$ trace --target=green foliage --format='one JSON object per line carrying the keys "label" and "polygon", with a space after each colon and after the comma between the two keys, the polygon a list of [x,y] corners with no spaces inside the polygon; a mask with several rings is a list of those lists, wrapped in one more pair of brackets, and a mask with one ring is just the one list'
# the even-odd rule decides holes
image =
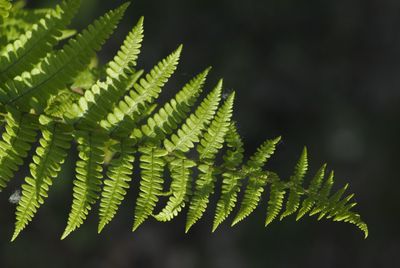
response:
{"label": "green foliage", "polygon": [[[248,160],[244,161],[244,146],[233,119],[235,92],[225,95],[222,80],[200,101],[210,67],[186,83],[171,100],[158,108],[157,98],[176,69],[181,56],[182,45],[158,63],[145,75],[136,66],[143,38],[143,17],[130,32],[115,57],[104,66],[96,66],[96,53],[110,36],[125,12],[127,4],[108,12],[78,34],[66,28],[79,8],[80,0],[66,0],[53,9],[27,10],[18,5],[12,6],[9,1],[0,0],[0,115],[5,126],[0,143],[0,190],[4,189],[24,162],[29,162],[30,174],[22,185],[22,197],[17,206],[14,240],[32,219],[49,194],[53,180],[59,175],[72,143],[77,143],[78,154],[71,209],[62,240],[82,225],[94,205],[99,202],[99,233],[112,220],[127,195],[134,173],[139,175],[139,191],[133,217],[133,231],[150,218],[160,221],[169,221],[186,211],[186,233],[203,217],[213,193],[217,199],[214,215],[213,231],[235,211],[231,225],[237,224],[253,213],[258,206],[266,206],[266,225],[296,213],[296,221],[306,215],[317,215],[318,220],[324,218],[352,223],[368,235],[367,226],[353,210],[353,194],[345,195],[348,184],[331,194],[334,181],[333,171],[325,178],[326,165],[322,166],[311,180],[308,187],[304,186],[308,169],[308,150],[304,149],[289,179],[284,181],[276,172],[267,170],[265,166],[274,153],[281,138],[266,140]],[[134,160],[139,160],[139,170],[134,172]],[[269,200],[265,202],[263,194],[269,188]],[[30,159],[29,151],[37,143],[34,154]],[[60,49],[59,42],[64,39],[64,44]]]}

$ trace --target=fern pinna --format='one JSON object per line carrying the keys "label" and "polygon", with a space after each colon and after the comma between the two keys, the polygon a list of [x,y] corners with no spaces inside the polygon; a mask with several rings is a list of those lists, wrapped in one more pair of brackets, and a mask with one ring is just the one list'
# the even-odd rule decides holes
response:
{"label": "fern pinna", "polygon": [[[0,97],[2,121],[4,130],[0,144],[0,190],[4,189],[20,167],[28,160],[30,173],[22,185],[22,197],[17,206],[14,240],[33,218],[50,193],[52,183],[58,176],[73,142],[77,143],[78,155],[70,213],[62,238],[66,237],[83,223],[95,204],[100,202],[98,233],[112,220],[130,187],[133,174],[139,174],[139,192],[133,212],[133,231],[150,218],[160,221],[169,221],[181,213],[186,213],[186,233],[210,207],[209,200],[215,194],[218,200],[215,207],[213,231],[233,214],[232,226],[246,218],[261,204],[266,207],[265,226],[277,218],[282,219],[296,213],[296,221],[307,214],[354,224],[368,236],[367,226],[352,209],[356,203],[352,201],[353,194],[345,194],[348,185],[331,194],[334,178],[333,172],[326,174],[326,164],[321,167],[307,185],[308,157],[304,148],[289,180],[283,180],[277,173],[264,169],[267,162],[274,153],[281,137],[266,140],[248,160],[244,159],[243,142],[232,119],[235,92],[224,98],[222,80],[200,101],[210,67],[194,77],[167,103],[158,108],[156,101],[162,89],[177,68],[182,49],[181,45],[146,74],[135,67],[143,37],[143,17],[134,27],[113,59],[102,68],[93,63],[97,52],[113,32],[128,6],[124,4],[100,17],[79,34],[67,28],[80,6],[80,0],[66,0],[53,9],[27,10],[6,0],[0,0],[1,37],[0,42]],[[31,159],[27,159],[33,146],[37,146]],[[267,202],[263,197],[264,189],[269,191]],[[139,161],[139,170],[134,170],[134,161]],[[165,207],[158,208],[162,201]]]}

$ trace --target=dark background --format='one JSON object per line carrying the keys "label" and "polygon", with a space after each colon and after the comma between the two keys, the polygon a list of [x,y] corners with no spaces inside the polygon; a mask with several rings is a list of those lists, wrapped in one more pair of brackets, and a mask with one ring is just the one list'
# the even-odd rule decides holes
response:
{"label": "dark background", "polygon": [[[208,267],[213,268],[224,267],[400,267],[399,212],[399,185],[398,168],[400,93],[400,0],[335,0],[330,1],[262,0],[239,1],[235,0],[174,0],[164,1],[138,0],[131,5],[120,27],[100,55],[103,64],[112,57],[128,32],[141,15],[145,15],[145,39],[139,65],[147,70],[183,42],[184,48],[181,63],[174,77],[168,84],[162,96],[163,100],[175,93],[183,83],[209,65],[214,66],[207,85],[211,88],[219,77],[224,77],[226,91],[234,89],[237,93],[235,116],[249,155],[266,138],[282,135],[284,139],[269,167],[288,177],[303,145],[308,145],[312,174],[325,161],[335,170],[338,186],[349,182],[359,204],[356,209],[369,225],[370,237],[364,241],[362,234],[352,225],[308,218],[296,223],[291,216],[264,229],[265,201],[249,219],[231,229],[226,221],[214,234],[210,233],[214,201],[204,218],[188,234],[184,234],[184,213],[171,223],[161,224],[149,219],[135,234],[130,232],[138,180],[134,180],[130,194],[114,220],[101,235],[97,235],[97,214],[92,212],[85,224],[64,241],[58,240],[65,226],[71,200],[73,166],[76,156],[72,154],[61,177],[56,180],[47,202],[39,211],[36,218],[14,243],[7,242],[12,234],[14,206],[6,201],[12,191],[20,185],[23,176],[17,178],[14,187],[1,194],[0,267]],[[80,13],[75,21],[74,27],[81,29],[108,9],[117,7],[123,1],[84,0]],[[52,6],[55,1],[28,1],[29,6]]]}

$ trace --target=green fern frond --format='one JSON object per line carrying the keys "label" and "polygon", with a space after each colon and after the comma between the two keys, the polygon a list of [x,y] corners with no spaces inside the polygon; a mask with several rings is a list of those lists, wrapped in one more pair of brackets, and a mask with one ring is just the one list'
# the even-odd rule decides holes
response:
{"label": "green fern frond", "polygon": [[14,105],[27,112],[32,107],[40,108],[44,106],[51,95],[62,88],[84,69],[89,62],[91,58],[113,31],[121,18],[128,5],[124,4],[120,8],[111,11],[96,21],[74,39],[70,40],[63,49],[47,57],[38,68],[34,68],[31,72],[26,72],[10,81],[5,84],[5,87],[0,89],[0,103]]}
{"label": "green fern frond", "polygon": [[275,177],[272,181],[272,184],[270,188],[270,197],[268,202],[267,215],[265,221],[265,226],[269,225],[277,216],[281,210],[282,208],[284,196],[286,192],[284,183]]}
{"label": "green fern frond", "polygon": [[140,113],[148,107],[158,97],[161,92],[162,88],[176,69],[182,49],[182,45],[171,54],[161,61],[143,78],[139,82],[134,84],[134,89],[129,91],[129,93],[120,101],[118,106],[115,107],[112,113],[108,114],[107,119],[102,121],[100,124],[108,130],[113,135],[126,135],[131,133],[136,126],[137,119],[140,117]]}
{"label": "green fern frond", "polygon": [[249,172],[260,171],[263,166],[265,165],[268,160],[273,154],[275,152],[276,146],[280,141],[282,137],[278,137],[272,140],[267,140],[259,147],[254,155],[250,157],[249,161],[246,163],[246,167],[245,168],[249,169]]}
{"label": "green fern frond", "polygon": [[251,214],[258,205],[260,199],[268,178],[268,174],[264,174],[260,173],[261,169],[272,155],[275,151],[276,146],[282,138],[281,137],[271,140],[267,140],[264,144],[259,147],[257,151],[249,160],[246,164],[246,167],[250,169],[249,173],[250,173],[249,181],[245,190],[242,202],[239,210],[235,218],[232,223],[232,227],[233,226]]}
{"label": "green fern frond", "polygon": [[200,174],[197,180],[193,198],[190,205],[187,217],[186,232],[188,232],[191,227],[203,214],[207,206],[209,195],[214,191],[215,176],[211,167],[206,165],[208,164],[212,165],[217,153],[222,147],[227,133],[230,129],[231,124],[230,122],[232,115],[232,109],[235,95],[233,92],[227,99],[217,112],[207,131],[203,136],[197,147],[200,162],[199,167]]}
{"label": "green fern frond", "polygon": [[197,148],[199,155],[200,160],[208,159],[210,160],[214,160],[215,156],[222,147],[223,145],[225,136],[229,128],[232,115],[235,93],[231,93],[223,105],[218,111],[214,119],[211,123],[206,133],[204,133],[203,138],[200,142]]}
{"label": "green fern frond", "polygon": [[141,153],[140,159],[141,177],[139,195],[136,202],[135,215],[135,219],[132,230],[134,231],[152,214],[158,200],[158,196],[162,194],[164,180],[163,175],[165,160],[161,157],[167,155],[167,151],[159,148],[152,144],[147,144],[139,148],[139,152]]}
{"label": "green fern frond", "polygon": [[104,159],[104,145],[106,138],[106,134],[98,133],[95,134],[82,131],[75,133],[78,144],[79,159],[76,164],[76,177],[74,181],[73,196],[73,201],[71,211],[69,215],[67,226],[61,238],[62,240],[82,224],[91,208],[92,204],[96,202],[99,197],[99,194],[101,190],[102,178],[102,166]]}
{"label": "green fern frond", "polygon": [[166,103],[159,111],[147,120],[147,123],[138,128],[147,137],[154,139],[156,138],[161,139],[165,138],[165,135],[171,134],[185,118],[201,92],[207,76],[211,68],[209,68],[199,74],[183,87],[170,102]]}
{"label": "green fern frond", "polygon": [[131,176],[133,172],[134,150],[134,144],[132,140],[127,139],[121,141],[115,145],[115,151],[119,153],[118,157],[112,159],[109,165],[107,173],[107,178],[104,182],[99,212],[100,220],[98,228],[99,234],[105,226],[107,224],[112,220],[118,209],[126,194],[126,190],[130,187]]}
{"label": "green fern frond", "polygon": [[112,61],[108,63],[108,67],[106,70],[107,77],[105,83],[99,80],[92,86],[90,90],[87,90],[77,103],[73,105],[73,110],[65,116],[76,124],[89,124],[93,126],[106,116],[112,109],[114,103],[118,101],[130,87],[129,85],[135,83],[140,76],[142,72],[135,72],[133,68],[136,64],[137,57],[140,51],[141,44],[143,37],[143,17],[127,36],[123,44]]}
{"label": "green fern frond", "polygon": [[136,61],[140,52],[141,44],[143,40],[143,27],[144,17],[141,17],[134,28],[132,30],[127,36],[125,40],[117,54],[114,58],[108,65],[106,72],[110,78],[117,78],[122,75],[132,73],[133,71],[133,67],[135,67],[137,63]]}
{"label": "green fern frond", "polygon": [[302,194],[302,184],[303,180],[308,168],[307,150],[308,149],[304,148],[299,160],[296,165],[294,173],[290,179],[289,184],[290,184],[289,189],[289,194],[288,199],[286,205],[286,210],[282,214],[280,218],[282,220],[283,218],[292,214],[298,209],[300,202],[300,197]]}
{"label": "green fern frond", "polygon": [[317,195],[323,181],[325,175],[326,165],[325,163],[318,171],[314,177],[311,181],[309,186],[308,191],[309,196],[304,200],[296,218],[296,220],[298,220],[304,216],[305,214],[309,212],[314,205],[316,201]]}
{"label": "green fern frond", "polygon": [[194,162],[183,157],[182,158],[178,158],[171,162],[169,165],[172,180],[170,190],[172,194],[169,199],[164,209],[154,216],[158,221],[169,221],[173,219],[182,209],[185,205],[191,192],[191,168],[197,165]]}
{"label": "green fern frond", "polygon": [[23,159],[27,157],[32,145],[36,139],[38,128],[37,117],[27,114],[23,114],[11,107],[7,107],[7,113],[5,117],[5,130],[2,135],[2,139],[0,143],[0,191],[5,188],[7,184],[14,175],[14,174],[23,163]]}
{"label": "green fern frond", "polygon": [[[187,82],[174,97],[158,108],[157,98],[176,69],[181,55],[182,46],[154,66],[149,73],[142,77],[143,71],[136,67],[143,37],[143,17],[129,33],[118,52],[110,62],[104,65],[99,64],[96,53],[112,33],[127,8],[127,3],[107,13],[79,34],[73,29],[67,28],[80,4],[80,0],[66,0],[54,9],[27,10],[20,4],[10,5],[10,1],[0,0],[0,124],[3,130],[0,146],[0,191],[4,189],[25,160],[29,161],[30,174],[22,185],[22,197],[17,206],[15,229],[12,240],[29,224],[48,195],[53,179],[58,176],[71,144],[76,142],[78,151],[71,209],[62,239],[82,225],[93,206],[99,201],[99,232],[112,221],[130,188],[136,154],[139,159],[139,191],[133,216],[133,231],[149,218],[161,221],[170,221],[188,207],[185,232],[202,218],[216,189],[221,192],[215,193],[217,199],[212,228],[212,232],[237,209],[232,225],[236,224],[250,215],[261,203],[266,206],[265,226],[269,225],[273,220],[297,213],[296,221],[306,215],[354,224],[368,237],[368,227],[357,212],[352,211],[356,204],[353,200],[354,194],[347,194],[348,184],[331,192],[334,185],[334,172],[325,178],[326,165],[322,166],[307,185],[303,186],[308,168],[307,152],[305,148],[289,179],[285,181],[275,172],[264,167],[275,151],[281,137],[265,141],[248,160],[244,162],[244,145],[232,118],[235,93],[230,94],[221,105],[222,80],[199,102],[210,67]],[[33,157],[28,156],[39,132],[41,137]],[[269,192],[269,201],[261,202],[263,192]],[[67,38],[61,50],[57,44]],[[170,182],[169,189],[165,190],[164,182]],[[244,191],[242,199],[238,202],[240,191]],[[103,182],[103,165],[107,168]],[[281,212],[287,195],[285,210]],[[155,212],[161,203],[165,206]]]}
{"label": "green fern frond", "polygon": [[320,212],[321,212],[324,207],[324,206],[328,204],[328,200],[330,192],[332,188],[334,181],[334,173],[332,170],[329,175],[327,180],[324,183],[319,193],[318,194],[316,205],[311,211],[310,214],[310,216],[312,216]]}
{"label": "green fern frond", "polygon": [[55,12],[48,14],[36,24],[32,26],[32,29],[21,36],[6,48],[7,53],[0,56],[0,81],[4,81],[11,79],[25,71],[29,71],[35,64],[49,52],[58,41],[57,37],[61,36],[61,31],[69,24],[78,9],[80,5],[80,0],[70,0],[64,2],[55,8]]}
{"label": "green fern frond", "polygon": [[40,146],[36,149],[36,153],[33,157],[33,162],[29,165],[31,175],[25,178],[25,182],[22,186],[22,197],[17,207],[15,230],[11,241],[15,240],[19,234],[32,219],[37,211],[37,210],[47,197],[49,188],[52,184],[52,179],[56,178],[61,169],[61,165],[64,161],[67,155],[71,143],[72,137],[71,127],[69,126],[53,123],[46,126],[42,130],[42,137],[39,142]]}
{"label": "green fern frond", "polygon": [[200,174],[196,181],[194,193],[190,202],[189,210],[188,210],[185,230],[186,234],[190,229],[203,215],[206,209],[209,202],[209,197],[214,191],[215,183],[216,179],[213,168],[207,165],[200,165],[198,168],[201,173]]}
{"label": "green fern frond", "polygon": [[185,152],[189,151],[190,149],[194,147],[194,142],[199,142],[199,137],[201,133],[209,123],[213,117],[215,113],[221,98],[222,80],[220,80],[217,85],[214,89],[202,102],[193,114],[190,115],[182,126],[176,133],[172,135],[170,139],[165,139],[163,143],[165,147],[168,152],[178,151]]}
{"label": "green fern frond", "polygon": [[267,178],[269,177],[262,174],[258,174],[260,175],[254,174],[249,180],[244,193],[242,201],[240,205],[240,208],[231,225],[234,226],[252,213],[258,205],[261,198],[261,195],[264,190],[264,188],[267,183]]}
{"label": "green fern frond", "polygon": [[237,201],[237,196],[240,190],[241,184],[241,180],[243,179],[242,174],[236,171],[238,167],[243,161],[243,143],[237,131],[236,126],[232,124],[228,133],[227,134],[226,141],[228,149],[223,157],[224,162],[223,166],[228,170],[222,174],[222,186],[221,195],[217,203],[216,208],[212,231],[214,232],[219,225],[225,220],[232,211]]}

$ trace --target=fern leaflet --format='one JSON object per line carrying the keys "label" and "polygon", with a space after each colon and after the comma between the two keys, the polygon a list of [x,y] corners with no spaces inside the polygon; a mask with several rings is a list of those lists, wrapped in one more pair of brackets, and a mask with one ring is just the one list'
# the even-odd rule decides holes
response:
{"label": "fern leaflet", "polygon": [[129,189],[129,184],[133,170],[134,153],[133,144],[133,140],[126,140],[122,140],[117,144],[115,145],[116,149],[115,151],[119,152],[119,156],[111,160],[107,173],[107,178],[104,182],[99,212],[100,220],[98,228],[99,234],[105,226],[110,222],[116,213],[119,206],[127,193],[125,189]]}
{"label": "fern leaflet", "polygon": [[40,205],[44,203],[44,199],[48,197],[48,190],[52,183],[52,179],[56,177],[61,169],[61,165],[66,158],[72,136],[71,129],[69,126],[53,123],[44,127],[42,131],[42,137],[39,142],[40,146],[36,149],[36,153],[33,157],[33,161],[30,165],[30,171],[31,175],[25,178],[25,184],[22,185],[22,197],[18,205],[16,213],[16,221],[14,234],[11,240],[13,241],[24,228],[33,217]]}
{"label": "fern leaflet", "polygon": [[169,163],[171,174],[172,181],[171,185],[171,189],[172,195],[169,199],[164,209],[154,216],[158,221],[169,221],[173,219],[181,211],[185,204],[188,200],[188,197],[191,193],[191,172],[190,168],[194,167],[196,163],[184,158],[178,158],[173,161]]}
{"label": "fern leaflet", "polygon": [[218,106],[221,96],[222,84],[222,80],[220,80],[217,85],[211,93],[206,97],[193,114],[190,115],[182,126],[176,133],[172,135],[170,139],[165,139],[163,143],[165,147],[168,152],[178,151],[185,152],[189,151],[189,149],[194,147],[193,143],[199,141],[199,137],[201,133],[213,117]]}
{"label": "fern leaflet", "polygon": [[154,144],[147,144],[139,148],[139,150],[142,154],[140,158],[141,178],[139,195],[136,202],[135,219],[133,227],[133,231],[137,229],[153,212],[155,206],[158,201],[158,196],[162,193],[164,180],[162,179],[165,163],[162,157],[166,155],[167,151],[162,149],[158,149]]}
{"label": "fern leaflet", "polygon": [[260,173],[261,169],[268,159],[271,157],[275,150],[276,146],[281,139],[281,136],[273,140],[267,140],[257,151],[250,159],[246,165],[250,177],[246,188],[244,194],[242,202],[239,210],[235,218],[232,223],[232,226],[236,224],[245,218],[252,213],[257,206],[260,200],[263,191],[268,179],[268,175]]}
{"label": "fern leaflet", "polygon": [[106,139],[106,135],[99,133],[95,134],[81,131],[76,133],[78,143],[79,159],[76,164],[76,179],[74,180],[73,197],[73,201],[71,211],[69,215],[67,227],[66,227],[61,239],[65,238],[73,231],[82,224],[91,208],[91,205],[95,203],[99,196],[101,190],[102,178],[102,166],[104,159],[104,144]]}
{"label": "fern leaflet", "polygon": [[288,199],[286,205],[286,210],[282,214],[280,218],[281,220],[285,217],[294,213],[298,209],[300,201],[300,196],[302,193],[302,184],[303,180],[308,168],[307,152],[307,148],[304,148],[299,160],[296,165],[294,173],[289,182],[290,184],[289,188],[290,188]]}
{"label": "fern leaflet", "polygon": [[37,118],[28,114],[25,115],[10,107],[7,107],[7,113],[5,118],[6,122],[5,131],[2,135],[2,141],[0,141],[0,191],[5,188],[7,184],[14,175],[14,172],[18,170],[18,167],[23,164],[23,159],[27,157],[33,143],[35,142],[37,134],[38,126]]}

